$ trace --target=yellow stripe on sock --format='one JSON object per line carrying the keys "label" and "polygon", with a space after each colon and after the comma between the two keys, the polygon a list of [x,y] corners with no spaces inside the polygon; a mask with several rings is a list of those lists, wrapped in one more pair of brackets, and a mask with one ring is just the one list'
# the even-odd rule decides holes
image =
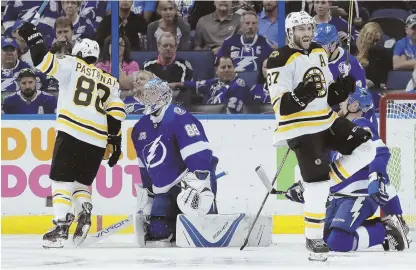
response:
{"label": "yellow stripe on sock", "polygon": [[53,205],[58,204],[64,204],[69,206],[72,207],[72,202],[69,201],[64,199],[58,198],[54,199],[53,200]]}
{"label": "yellow stripe on sock", "polygon": [[91,195],[87,194],[81,194],[83,193],[79,194],[75,194],[77,195],[73,196],[73,199],[81,198],[81,197],[89,199],[91,199]]}
{"label": "yellow stripe on sock", "polygon": [[305,217],[309,218],[320,219],[324,219],[326,217],[326,213],[314,213],[306,212],[305,210],[304,215]]}
{"label": "yellow stripe on sock", "polygon": [[318,223],[310,223],[305,221],[305,228],[321,229],[324,227],[324,223],[316,224]]}
{"label": "yellow stripe on sock", "polygon": [[56,193],[60,193],[64,195],[71,196],[70,192],[66,190],[58,189],[54,191],[53,194],[54,196]]}

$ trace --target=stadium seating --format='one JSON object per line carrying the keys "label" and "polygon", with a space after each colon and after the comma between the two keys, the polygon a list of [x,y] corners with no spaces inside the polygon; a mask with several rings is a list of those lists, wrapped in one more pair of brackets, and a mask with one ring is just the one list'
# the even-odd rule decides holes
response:
{"label": "stadium seating", "polygon": [[386,86],[388,90],[393,90],[391,89],[398,90],[404,90],[412,77],[412,71],[389,71]]}
{"label": "stadium seating", "polygon": [[183,106],[188,112],[196,114],[200,113],[201,114],[224,114],[228,111],[227,110],[226,104],[220,104],[206,105],[202,105],[193,104],[189,105],[183,105]]}
{"label": "stadium seating", "polygon": [[241,78],[246,82],[246,85],[248,85],[250,89],[255,85],[257,84],[258,78],[258,72],[239,72],[238,75]]}
{"label": "stadium seating", "polygon": [[[177,57],[181,58],[190,62],[193,68],[194,72],[194,80],[204,80],[212,78],[215,76],[215,69],[213,64],[214,56],[212,51],[177,51]],[[158,56],[158,52],[141,51],[134,51],[130,54],[132,59],[139,63],[140,67],[143,67],[144,63],[149,60]]]}
{"label": "stadium seating", "polygon": [[396,41],[402,39],[405,35],[405,20],[410,14],[408,11],[400,9],[381,9],[383,10],[378,10],[371,14],[369,21],[379,23],[384,33],[390,37],[396,39]]}
{"label": "stadium seating", "polygon": [[250,105],[244,105],[243,108],[243,113],[248,114],[274,114],[273,106],[270,104],[256,104],[258,105],[254,105],[248,106]]}

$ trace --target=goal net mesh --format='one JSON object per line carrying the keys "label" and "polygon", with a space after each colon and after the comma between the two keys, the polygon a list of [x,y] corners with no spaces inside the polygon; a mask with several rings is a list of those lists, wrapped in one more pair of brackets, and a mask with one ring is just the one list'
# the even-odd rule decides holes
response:
{"label": "goal net mesh", "polygon": [[391,155],[387,170],[391,183],[395,188],[399,196],[403,210],[403,216],[412,229],[416,229],[416,136],[416,94],[389,94],[382,98],[380,102],[380,135],[390,149]]}

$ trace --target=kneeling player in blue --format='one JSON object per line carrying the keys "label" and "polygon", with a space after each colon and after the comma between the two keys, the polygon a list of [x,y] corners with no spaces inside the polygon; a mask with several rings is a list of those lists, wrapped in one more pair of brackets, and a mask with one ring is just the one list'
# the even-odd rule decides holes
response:
{"label": "kneeling player in blue", "polygon": [[[329,204],[326,213],[324,240],[332,251],[345,252],[364,249],[381,244],[386,251],[391,250],[401,251],[409,247],[411,241],[408,237],[409,230],[402,216],[402,212],[399,200],[393,186],[390,185],[386,169],[390,156],[389,149],[381,140],[375,127],[368,119],[360,117],[373,106],[371,96],[364,88],[358,88],[340,107],[342,115],[357,125],[371,132],[373,142],[377,144],[377,153],[375,159],[365,167],[347,179],[332,186],[330,192]],[[303,202],[303,192],[301,183],[296,183],[285,193],[288,199],[298,202]],[[379,205],[386,215],[386,217],[367,220],[375,214]],[[339,154],[334,152],[332,160],[336,162]]]}
{"label": "kneeling player in blue", "polygon": [[[145,106],[144,115],[134,126],[131,136],[137,155],[143,184],[143,188],[147,189],[149,195],[143,213],[136,216],[134,224],[135,232],[139,246],[144,247],[152,244],[158,246],[169,246],[176,238],[176,219],[178,214],[182,213],[192,216],[202,216],[208,213],[216,213],[215,199],[216,187],[215,171],[218,160],[213,154],[201,123],[193,116],[178,106],[170,104],[172,99],[172,91],[167,83],[157,78],[147,81],[140,96],[140,101]],[[187,179],[185,187],[179,186]]]}

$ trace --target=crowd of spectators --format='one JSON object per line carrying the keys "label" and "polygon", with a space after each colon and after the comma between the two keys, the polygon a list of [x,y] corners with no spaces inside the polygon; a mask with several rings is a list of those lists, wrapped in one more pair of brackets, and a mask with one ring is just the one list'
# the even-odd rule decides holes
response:
{"label": "crowd of spectators", "polygon": [[[133,85],[155,76],[167,81],[174,91],[174,102],[184,105],[201,104],[224,104],[229,113],[244,113],[243,107],[266,105],[271,103],[265,79],[265,64],[271,51],[286,44],[279,44],[278,35],[279,30],[278,3],[272,0],[256,1],[206,1],[184,0],[135,1],[119,0],[119,78],[122,97],[128,105],[127,113],[142,113],[142,107]],[[65,40],[72,44],[83,38],[95,39],[100,45],[100,58],[96,66],[111,73],[111,14],[110,1],[84,1],[50,0],[40,18],[35,14],[44,1],[2,1],[2,95],[3,113],[49,113],[50,109],[10,109],[14,102],[23,108],[25,103],[30,108],[35,103],[43,108],[50,108],[50,99],[40,95],[58,96],[59,85],[57,81],[35,70],[28,49],[16,33],[23,21],[36,21],[50,49],[54,51],[56,42]],[[416,86],[416,18],[414,1],[354,1],[354,16],[351,51],[365,70],[367,87],[377,95],[386,90],[405,90],[414,93]],[[309,0],[290,1],[286,2],[286,14],[303,9],[313,16],[314,24],[327,23],[332,24],[337,28],[340,45],[345,47],[347,36],[348,1]],[[400,87],[389,87],[389,75],[402,74]],[[28,91],[23,84],[34,79],[35,90]],[[57,53],[71,53],[69,47]],[[209,52],[209,59],[201,57]],[[18,75],[25,70],[24,77]],[[25,100],[23,104],[17,100]]]}

